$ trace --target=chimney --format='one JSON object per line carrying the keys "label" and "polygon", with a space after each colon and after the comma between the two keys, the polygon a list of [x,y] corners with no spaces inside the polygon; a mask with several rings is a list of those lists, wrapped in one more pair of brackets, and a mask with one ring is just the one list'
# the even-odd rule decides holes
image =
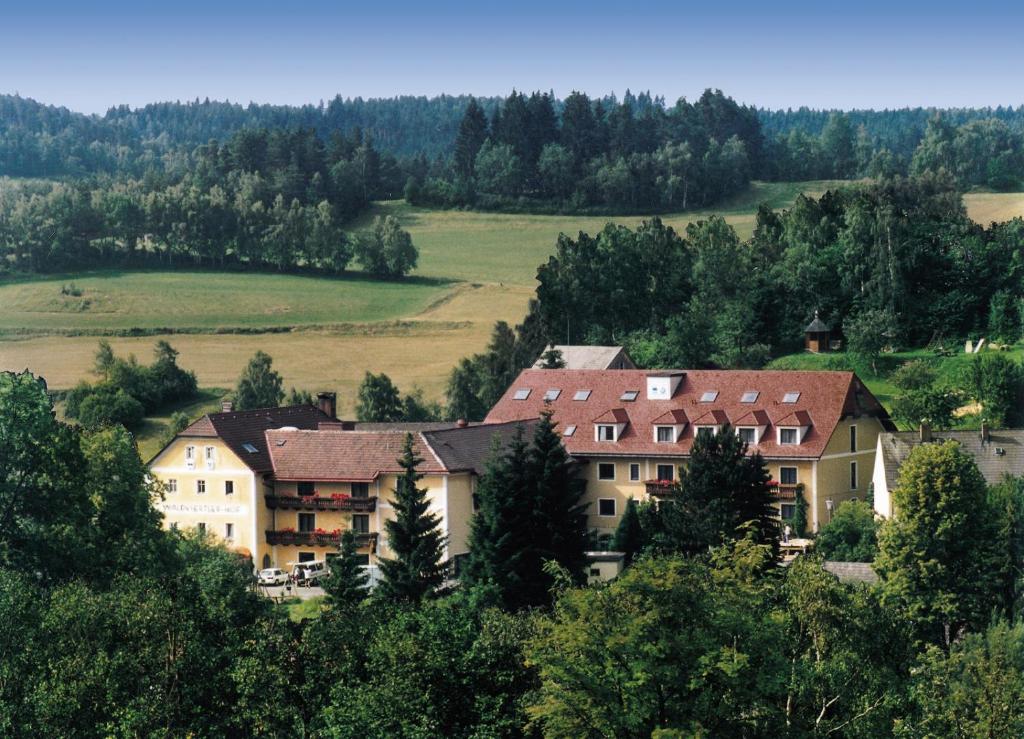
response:
{"label": "chimney", "polygon": [[463,418],[459,418],[456,422],[456,427],[459,428],[465,428],[469,425],[467,420]]}
{"label": "chimney", "polygon": [[341,426],[342,430],[347,431],[351,431],[355,430],[355,422],[351,421],[342,421]]}
{"label": "chimney", "polygon": [[931,430],[929,424],[922,422],[919,427],[919,434],[921,443],[932,442],[932,435]]}
{"label": "chimney", "polygon": [[988,443],[990,439],[989,427],[987,422],[983,421],[980,428],[980,435],[982,443]]}
{"label": "chimney", "polygon": [[336,417],[336,393],[332,392],[318,392],[317,397],[317,406],[321,411],[332,419]]}
{"label": "chimney", "polygon": [[231,412],[233,409],[233,402],[230,398],[226,398],[221,400],[221,408],[222,412]]}

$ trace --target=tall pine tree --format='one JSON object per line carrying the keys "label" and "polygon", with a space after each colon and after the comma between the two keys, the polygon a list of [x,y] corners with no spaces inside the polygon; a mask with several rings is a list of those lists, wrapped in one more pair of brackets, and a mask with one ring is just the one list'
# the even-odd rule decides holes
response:
{"label": "tall pine tree", "polygon": [[330,603],[338,609],[351,609],[363,602],[367,596],[368,577],[361,564],[357,550],[357,544],[354,532],[350,530],[344,533],[341,540],[339,556],[330,562],[330,575],[324,584],[324,590]]}
{"label": "tall pine tree", "polygon": [[458,174],[466,178],[472,177],[474,173],[474,165],[477,154],[488,136],[488,123],[485,113],[475,98],[471,98],[459,127],[455,142],[454,153],[455,168]]}
{"label": "tall pine tree", "polygon": [[397,460],[403,471],[398,477],[392,503],[396,516],[385,523],[389,547],[395,555],[395,559],[382,559],[380,563],[382,578],[378,591],[381,597],[394,602],[417,603],[434,591],[443,579],[441,560],[443,555],[444,537],[439,529],[440,517],[430,513],[426,490],[416,485],[422,476],[416,469],[422,459],[415,455],[412,434],[406,434],[402,456]]}

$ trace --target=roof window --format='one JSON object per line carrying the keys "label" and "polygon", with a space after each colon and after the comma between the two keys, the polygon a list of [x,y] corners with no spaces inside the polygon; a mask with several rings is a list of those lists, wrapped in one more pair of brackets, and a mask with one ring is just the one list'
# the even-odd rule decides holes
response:
{"label": "roof window", "polygon": [[788,404],[792,404],[797,403],[800,397],[801,393],[797,391],[785,392],[782,402]]}
{"label": "roof window", "polygon": [[591,390],[587,389],[582,389],[576,391],[573,398],[574,401],[584,401],[588,400],[591,394]]}
{"label": "roof window", "polygon": [[619,400],[632,402],[636,400],[639,394],[639,390],[627,390],[622,393]]}
{"label": "roof window", "polygon": [[257,453],[259,449],[252,444],[247,442],[242,445],[244,450],[249,453]]}
{"label": "roof window", "polygon": [[531,392],[530,388],[522,388],[516,390],[513,397],[514,400],[527,400]]}
{"label": "roof window", "polygon": [[543,400],[546,401],[554,401],[559,397],[560,393],[560,389],[549,389],[544,393]]}
{"label": "roof window", "polygon": [[759,396],[759,391],[747,391],[743,393],[741,399],[741,403],[755,403]]}
{"label": "roof window", "polygon": [[564,437],[569,437],[573,436],[577,428],[577,425],[569,425],[564,429],[563,434]]}
{"label": "roof window", "polygon": [[713,391],[706,391],[702,394],[700,398],[700,402],[708,403],[713,402],[717,399],[719,392],[711,390]]}

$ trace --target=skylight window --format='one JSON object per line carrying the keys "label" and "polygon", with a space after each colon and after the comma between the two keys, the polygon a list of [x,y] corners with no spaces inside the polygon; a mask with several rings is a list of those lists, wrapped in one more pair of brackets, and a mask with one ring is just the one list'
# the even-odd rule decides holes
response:
{"label": "skylight window", "polygon": [[545,393],[543,397],[543,401],[552,401],[556,400],[559,396],[561,391],[558,389],[548,389]]}
{"label": "skylight window", "polygon": [[582,389],[575,392],[573,399],[575,401],[584,401],[588,400],[591,394],[591,390],[587,389]]}
{"label": "skylight window", "polygon": [[258,449],[254,445],[250,443],[244,443],[242,446],[245,451],[249,453],[257,453]]}
{"label": "skylight window", "polygon": [[801,393],[796,391],[792,391],[784,394],[782,402],[788,404],[792,404],[797,403],[800,397]]}
{"label": "skylight window", "polygon": [[759,396],[759,391],[747,391],[742,394],[741,401],[743,403],[755,403]]}
{"label": "skylight window", "polygon": [[569,425],[564,429],[563,434],[564,437],[569,437],[573,436],[577,428],[577,425]]}
{"label": "skylight window", "polygon": [[631,402],[636,400],[639,394],[639,390],[627,390],[620,395],[620,400],[625,401]]}
{"label": "skylight window", "polygon": [[717,399],[718,395],[718,391],[706,391],[701,395],[700,402],[708,403],[713,402]]}
{"label": "skylight window", "polygon": [[515,391],[513,398],[515,400],[527,400],[531,392],[530,388],[522,388]]}

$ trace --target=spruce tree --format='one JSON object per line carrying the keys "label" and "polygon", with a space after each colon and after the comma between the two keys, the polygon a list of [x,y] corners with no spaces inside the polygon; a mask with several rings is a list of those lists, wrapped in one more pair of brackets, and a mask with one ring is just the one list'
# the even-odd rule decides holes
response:
{"label": "spruce tree", "polygon": [[439,529],[440,517],[430,513],[426,490],[416,485],[423,476],[415,469],[422,461],[414,452],[412,434],[406,434],[402,456],[397,460],[403,471],[398,477],[392,503],[396,515],[395,519],[386,521],[388,545],[395,555],[395,559],[383,559],[380,563],[382,578],[378,591],[382,598],[395,602],[418,603],[442,582],[443,575],[441,563],[445,539]]}
{"label": "spruce tree", "polygon": [[474,173],[474,165],[477,154],[488,136],[488,123],[485,113],[475,98],[471,98],[459,127],[454,146],[454,160],[456,171],[463,177],[472,177]]}
{"label": "spruce tree", "polygon": [[642,551],[644,537],[636,501],[631,496],[627,502],[614,536],[613,546],[616,551],[624,552],[626,565],[631,564],[636,556]]}
{"label": "spruce tree", "polygon": [[339,555],[330,562],[330,574],[323,586],[329,603],[339,609],[349,609],[355,607],[366,599],[367,595],[368,576],[362,567],[358,553],[355,534],[352,530],[344,531],[340,544]]}

